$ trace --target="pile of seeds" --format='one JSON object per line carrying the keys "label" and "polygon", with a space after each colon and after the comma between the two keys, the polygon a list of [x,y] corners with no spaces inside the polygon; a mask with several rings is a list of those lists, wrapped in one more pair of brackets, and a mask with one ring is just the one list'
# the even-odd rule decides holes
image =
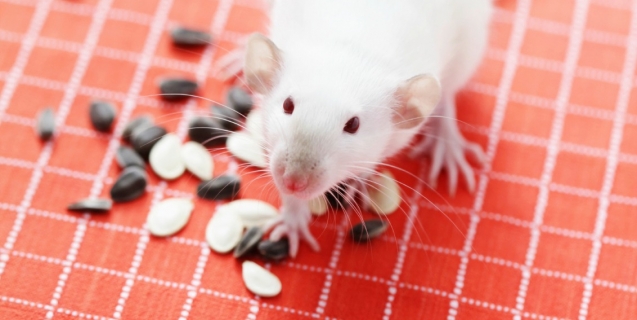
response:
{"label": "pile of seeds", "polygon": [[[235,258],[255,256],[272,261],[280,261],[288,256],[289,246],[288,240],[284,238],[278,241],[264,240],[264,227],[280,218],[278,210],[267,202],[253,199],[236,199],[242,184],[237,174],[228,173],[213,177],[214,159],[207,148],[224,146],[235,157],[253,166],[267,168],[267,160],[263,147],[263,122],[260,110],[253,110],[253,100],[249,93],[238,87],[233,87],[226,93],[226,106],[214,104],[210,107],[210,116],[199,116],[192,119],[189,124],[188,135],[191,140],[183,143],[180,137],[155,122],[152,116],[144,114],[131,119],[126,125],[122,133],[122,141],[129,145],[120,145],[116,151],[115,159],[121,171],[110,190],[110,198],[91,198],[81,199],[68,205],[68,211],[106,213],[111,210],[114,202],[121,203],[133,201],[145,194],[148,183],[147,164],[158,177],[168,181],[178,179],[187,171],[201,180],[195,191],[197,197],[207,200],[232,200],[226,204],[218,205],[215,213],[208,223],[205,232],[205,239],[212,250],[220,254],[232,252]],[[187,225],[195,206],[193,200],[186,198],[167,198],[152,206],[146,220],[146,226],[151,234],[158,237],[166,237],[176,234]],[[396,210],[400,203],[399,189],[391,173],[385,171],[370,178],[371,184],[368,189],[371,210],[379,214],[388,214]],[[242,266],[242,276],[248,290],[262,297],[276,296],[281,290],[281,282],[275,275],[253,262],[246,260]],[[160,80],[158,85],[162,98],[169,101],[186,99],[200,90],[196,81],[185,78],[166,77]],[[88,107],[88,117],[95,130],[106,133],[111,131],[117,116],[117,108],[110,101],[92,100]],[[170,30],[174,45],[183,47],[206,46],[213,38],[206,32],[180,27]],[[323,215],[329,208],[344,209],[343,191],[347,186],[342,184],[336,187],[338,192],[331,192],[310,202],[311,212],[316,215]],[[382,234],[388,227],[382,220],[368,220],[353,227],[350,231],[352,239],[358,242],[367,241]],[[51,108],[45,108],[38,115],[36,121],[36,132],[43,141],[50,140],[55,134],[55,111]]]}

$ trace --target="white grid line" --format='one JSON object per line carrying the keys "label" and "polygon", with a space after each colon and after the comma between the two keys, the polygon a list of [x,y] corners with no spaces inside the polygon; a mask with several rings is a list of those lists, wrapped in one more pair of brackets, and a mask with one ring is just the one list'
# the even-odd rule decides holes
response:
{"label": "white grid line", "polygon": [[610,202],[609,198],[611,193],[619,160],[618,155],[620,151],[624,128],[624,117],[628,109],[631,92],[631,85],[634,80],[635,70],[637,66],[637,2],[633,2],[629,38],[622,75],[623,80],[618,94],[616,112],[610,139],[610,145],[602,188],[600,193],[599,204],[593,235],[593,244],[590,255],[585,280],[584,291],[582,297],[579,315],[579,320],[585,320],[587,315],[590,302],[593,292],[593,279],[596,272],[602,245],[601,239],[603,235]]}
{"label": "white grid line", "polygon": [[[194,289],[188,292],[188,296],[184,302],[179,320],[186,320],[193,302],[197,295],[197,289],[200,284],[200,280],[205,270],[206,262],[210,253],[209,245],[202,243],[202,248],[195,271],[193,271],[192,282]],[[212,18],[210,29],[212,34],[223,34],[233,6],[233,0],[225,0],[219,2],[215,14]],[[212,65],[212,60],[218,48],[213,46],[208,46],[204,52],[197,68],[196,79],[198,83],[203,84],[206,82],[207,76]],[[185,138],[188,128],[188,124],[196,106],[196,101],[190,100],[187,104],[181,119],[178,125],[176,133],[181,140]],[[166,181],[161,181],[153,197],[153,201],[161,199],[167,188]],[[258,311],[258,305],[252,304],[249,309],[250,313],[256,318],[256,314]]]}
{"label": "white grid line", "polygon": [[[517,68],[519,56],[524,39],[527,20],[530,14],[530,0],[524,0],[518,2],[516,6],[515,17],[507,50],[507,56],[505,60],[503,73],[500,82],[491,124],[486,152],[487,161],[488,161],[487,167],[490,168],[490,164],[493,160],[499,143],[499,136],[504,120],[505,113],[508,103],[508,96],[511,89]],[[471,214],[470,223],[467,231],[464,245],[462,250],[464,254],[461,259],[456,276],[456,281],[453,291],[454,296],[451,300],[449,304],[448,320],[455,320],[458,311],[459,305],[458,297],[461,295],[466,273],[467,266],[469,261],[468,256],[470,254],[480,218],[478,214],[481,210],[488,182],[488,176],[482,173],[479,178],[478,186]]]}
{"label": "white grid line", "polygon": [[383,313],[383,320],[389,320],[392,313],[392,306],[397,290],[395,283],[398,283],[403,270],[403,267],[407,252],[408,247],[405,243],[409,243],[413,229],[415,220],[419,211],[419,207],[417,201],[421,193],[424,184],[422,178],[425,173],[425,166],[423,166],[418,175],[419,176],[418,183],[413,192],[414,193],[409,202],[410,206],[409,212],[407,216],[407,220],[404,227],[405,228],[402,239],[403,243],[398,247],[397,258],[390,278],[394,284],[389,286],[388,291],[388,296],[385,303],[385,307]]}
{"label": "white grid line", "polygon": [[[589,4],[587,0],[576,2],[573,14],[573,20],[568,41],[567,52],[562,72],[562,77],[555,103],[555,113],[552,124],[546,156],[540,180],[539,192],[534,211],[530,239],[525,258],[525,262],[516,298],[516,309],[520,314],[524,309],[525,302],[531,275],[530,270],[533,266],[541,234],[540,227],[543,223],[545,211],[548,205],[548,200],[550,192],[549,188],[559,153],[559,146],[561,142],[564,124],[567,113],[566,109],[570,98],[572,87],[583,42],[583,33],[586,23]],[[520,315],[516,314],[513,319],[520,320]]]}
{"label": "white grid line", "polygon": [[[50,5],[52,0],[47,0],[37,7],[30,24],[28,33],[28,39],[22,45],[15,63],[7,79],[0,98],[0,123],[17,86],[17,82],[23,72],[36,40],[46,19]],[[30,179],[11,230],[3,246],[7,250],[11,250],[21,229],[23,221],[26,217],[26,211],[30,205],[33,196],[42,176],[42,172],[37,169],[47,164],[51,152],[50,143],[47,143],[42,151],[34,168]],[[1,277],[8,261],[8,255],[5,259],[0,259],[0,277]]]}
{"label": "white grid line", "polygon": [[[125,121],[129,118],[135,108],[137,99],[141,91],[147,73],[151,66],[151,62],[159,42],[172,5],[172,0],[161,0],[156,9],[148,35],[144,44],[141,56],[134,74],[133,79],[122,108],[122,113],[115,129],[116,134],[113,137],[120,137],[125,125]],[[118,139],[112,139],[110,143],[99,173],[97,177],[103,177],[107,175],[108,169],[119,143]],[[132,279],[128,279],[123,287],[113,314],[113,318],[119,319],[124,308],[128,293],[132,284]],[[145,249],[145,244],[148,240],[147,230],[146,233],[141,235],[140,240],[136,246],[135,257]],[[140,261],[133,259],[129,273],[136,274]],[[92,187],[92,192],[100,192],[103,185],[97,184]]]}
{"label": "white grid line", "polygon": [[337,268],[338,262],[340,258],[341,251],[345,240],[345,228],[347,225],[347,218],[344,213],[340,223],[339,223],[336,231],[337,233],[334,245],[333,250],[330,257],[329,268],[330,272],[326,273],[325,281],[324,282],[320,294],[318,298],[317,305],[315,312],[319,314],[323,314],[329,300],[329,295],[331,291],[331,287],[333,279],[333,273]]}
{"label": "white grid line", "polygon": [[[96,13],[92,21],[83,46],[81,50],[75,67],[72,73],[71,78],[67,87],[67,91],[59,107],[62,120],[57,122],[58,126],[63,123],[70,110],[90,61],[100,35],[103,29],[112,0],[100,0],[97,5]],[[85,213],[83,218],[79,219],[66,259],[67,262],[72,263],[76,258],[77,252],[81,245],[86,229],[86,224],[91,214]],[[50,307],[55,307],[58,303],[71,270],[69,267],[64,267],[62,272],[58,277],[58,282],[54,290],[53,295],[49,303]],[[46,315],[47,320],[54,317],[54,311],[49,311]],[[92,198],[97,195],[91,194]]]}

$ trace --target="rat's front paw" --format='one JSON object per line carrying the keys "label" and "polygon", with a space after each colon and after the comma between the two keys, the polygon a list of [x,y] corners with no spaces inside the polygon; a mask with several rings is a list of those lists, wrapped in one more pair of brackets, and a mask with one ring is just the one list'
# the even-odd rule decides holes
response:
{"label": "rat's front paw", "polygon": [[429,183],[432,187],[436,187],[436,182],[443,168],[447,171],[449,186],[449,193],[454,195],[457,187],[459,171],[461,173],[470,192],[473,192],[475,188],[475,181],[474,172],[472,167],[466,159],[471,158],[480,166],[484,165],[486,157],[480,145],[466,140],[458,130],[455,122],[451,122],[446,119],[442,119],[431,133],[427,133],[427,135],[423,142],[412,149],[411,156],[413,157],[425,154],[429,156],[431,160],[431,165],[429,175]]}
{"label": "rat's front paw", "polygon": [[289,246],[289,255],[293,258],[297,255],[299,247],[300,240],[304,240],[314,251],[319,251],[320,248],[318,243],[309,230],[309,224],[311,216],[309,210],[306,212],[291,212],[283,207],[281,216],[264,228],[267,230],[273,229],[270,235],[270,240],[274,241],[278,241],[284,236],[288,238]]}

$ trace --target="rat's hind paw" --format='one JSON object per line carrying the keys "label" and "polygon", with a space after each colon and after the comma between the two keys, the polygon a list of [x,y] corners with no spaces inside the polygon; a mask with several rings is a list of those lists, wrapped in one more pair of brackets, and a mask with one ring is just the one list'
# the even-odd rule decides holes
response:
{"label": "rat's hind paw", "polygon": [[289,244],[289,254],[292,258],[296,257],[299,248],[299,244],[301,240],[305,241],[314,251],[319,251],[320,247],[316,239],[314,238],[309,229],[309,220],[311,216],[296,212],[292,213],[282,210],[281,216],[277,219],[269,224],[265,227],[266,231],[273,228],[269,238],[273,241],[279,241],[283,236],[287,237]]}
{"label": "rat's hind paw", "polygon": [[447,171],[449,194],[454,195],[457,188],[459,172],[462,175],[470,192],[474,192],[476,183],[473,169],[466,158],[470,158],[480,166],[484,165],[486,157],[481,147],[477,144],[464,139],[456,127],[448,128],[450,126],[456,126],[455,122],[441,121],[440,125],[431,133],[427,135],[423,142],[413,148],[411,154],[411,158],[425,154],[431,158],[431,164],[428,181],[431,186],[435,188],[437,180],[443,168]]}

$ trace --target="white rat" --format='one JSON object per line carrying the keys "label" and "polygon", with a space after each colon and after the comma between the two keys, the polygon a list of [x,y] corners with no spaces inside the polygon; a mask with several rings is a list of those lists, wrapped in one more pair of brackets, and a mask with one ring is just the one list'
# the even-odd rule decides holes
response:
{"label": "white rat", "polygon": [[475,187],[474,171],[465,157],[470,156],[479,162],[484,160],[482,149],[476,144],[466,141],[458,129],[455,114],[455,97],[478,67],[486,47],[492,4],[490,0],[276,0],[271,5],[270,38],[259,34],[252,35],[244,49],[243,74],[248,85],[253,91],[263,94],[264,134],[269,156],[269,169],[282,198],[281,218],[272,225],[271,240],[277,240],[287,235],[290,245],[290,256],[296,256],[301,238],[317,251],[319,246],[309,230],[310,214],[308,202],[345,180],[369,175],[377,165],[406,148],[427,123],[426,137],[420,144],[411,146],[411,154],[431,157],[429,181],[433,186],[443,168],[448,172],[450,194],[455,192],[459,172],[463,176],[471,192]]}

